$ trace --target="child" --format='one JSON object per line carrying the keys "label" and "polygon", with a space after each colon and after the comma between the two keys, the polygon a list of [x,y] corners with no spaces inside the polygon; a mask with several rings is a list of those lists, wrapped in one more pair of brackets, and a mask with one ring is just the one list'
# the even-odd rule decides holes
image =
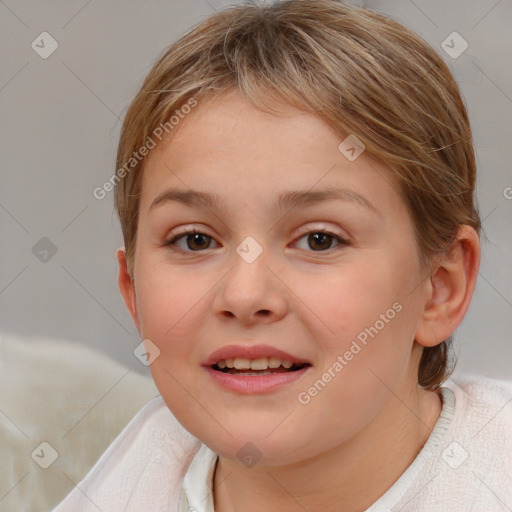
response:
{"label": "child", "polygon": [[118,152],[115,199],[126,246],[118,251],[120,290],[140,334],[154,380],[161,394],[143,408],[56,511],[324,511],[425,511],[512,510],[512,383],[475,376],[451,381],[450,337],[467,312],[476,281],[480,258],[480,220],[474,200],[475,158],[468,116],[457,85],[440,56],[420,38],[401,25],[371,11],[332,0],[287,0],[265,5],[248,4],[224,10],[197,26],[172,45],[153,67],[126,114]]}

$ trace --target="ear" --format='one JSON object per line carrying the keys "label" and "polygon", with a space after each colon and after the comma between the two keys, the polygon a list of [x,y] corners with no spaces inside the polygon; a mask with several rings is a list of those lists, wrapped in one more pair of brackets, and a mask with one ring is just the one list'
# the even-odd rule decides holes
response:
{"label": "ear", "polygon": [[125,304],[134,322],[140,335],[141,332],[137,309],[135,289],[133,280],[128,271],[127,265],[125,248],[123,247],[116,250],[116,255],[119,267],[118,280],[118,286]]}
{"label": "ear", "polygon": [[447,339],[455,330],[462,321],[469,306],[475,286],[480,262],[480,243],[478,234],[475,229],[467,225],[459,227],[455,241],[447,252],[436,259],[436,263],[427,284],[427,295],[423,313],[416,332],[415,341],[425,347],[433,347]]}

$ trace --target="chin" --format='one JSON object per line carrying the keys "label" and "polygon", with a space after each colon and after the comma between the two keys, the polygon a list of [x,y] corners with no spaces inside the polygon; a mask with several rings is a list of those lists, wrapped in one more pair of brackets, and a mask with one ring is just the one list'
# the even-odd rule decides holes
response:
{"label": "chin", "polygon": [[254,465],[271,467],[288,465],[300,462],[304,457],[315,455],[306,453],[305,447],[311,451],[311,445],[305,440],[298,440],[291,437],[276,436],[272,439],[265,434],[256,431],[254,436],[248,431],[244,433],[230,432],[232,437],[226,432],[221,436],[210,433],[202,436],[201,441],[213,451],[223,458],[238,462],[247,467]]}

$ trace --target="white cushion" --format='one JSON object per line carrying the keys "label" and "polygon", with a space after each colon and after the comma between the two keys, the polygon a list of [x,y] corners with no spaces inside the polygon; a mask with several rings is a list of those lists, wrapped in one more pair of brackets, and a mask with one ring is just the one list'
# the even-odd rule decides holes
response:
{"label": "white cushion", "polygon": [[[0,469],[0,510],[23,512],[47,512],[57,505],[85,475],[130,420],[146,403],[159,394],[151,378],[129,369],[104,354],[78,343],[41,337],[26,338],[4,333],[0,338],[0,451],[2,458]],[[45,469],[55,456],[56,451],[58,455],[54,462]]]}

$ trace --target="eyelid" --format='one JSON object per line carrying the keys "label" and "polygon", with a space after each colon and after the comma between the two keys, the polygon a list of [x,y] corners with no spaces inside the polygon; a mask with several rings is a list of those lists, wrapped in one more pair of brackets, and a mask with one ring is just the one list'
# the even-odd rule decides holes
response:
{"label": "eyelid", "polygon": [[329,231],[334,235],[341,237],[341,235],[337,235],[337,234],[333,232],[333,230],[324,224],[312,226],[309,223],[308,225],[299,227],[297,231],[302,234],[304,233],[308,233],[315,230],[320,231]]}
{"label": "eyelid", "polygon": [[299,234],[301,235],[318,232],[323,232],[339,238],[344,241],[348,241],[348,236],[336,233],[335,231],[324,224],[325,225],[321,225],[311,226],[312,225],[301,226],[298,230]]}
{"label": "eyelid", "polygon": [[[343,240],[347,241],[348,237],[344,235],[338,234],[326,226],[325,225],[317,226],[312,226],[308,225],[306,226],[302,226],[297,230],[300,235],[308,234],[316,232],[324,232],[331,235],[339,238]],[[180,235],[185,234],[193,234],[197,233],[206,235],[213,239],[215,237],[208,234],[206,229],[187,226],[182,227],[178,227],[173,233],[167,242],[170,242],[175,239]]]}
{"label": "eyelid", "polygon": [[174,230],[173,231],[170,240],[171,240],[182,234],[191,234],[196,233],[207,234],[205,229],[194,226],[186,225],[188,226],[179,227]]}

